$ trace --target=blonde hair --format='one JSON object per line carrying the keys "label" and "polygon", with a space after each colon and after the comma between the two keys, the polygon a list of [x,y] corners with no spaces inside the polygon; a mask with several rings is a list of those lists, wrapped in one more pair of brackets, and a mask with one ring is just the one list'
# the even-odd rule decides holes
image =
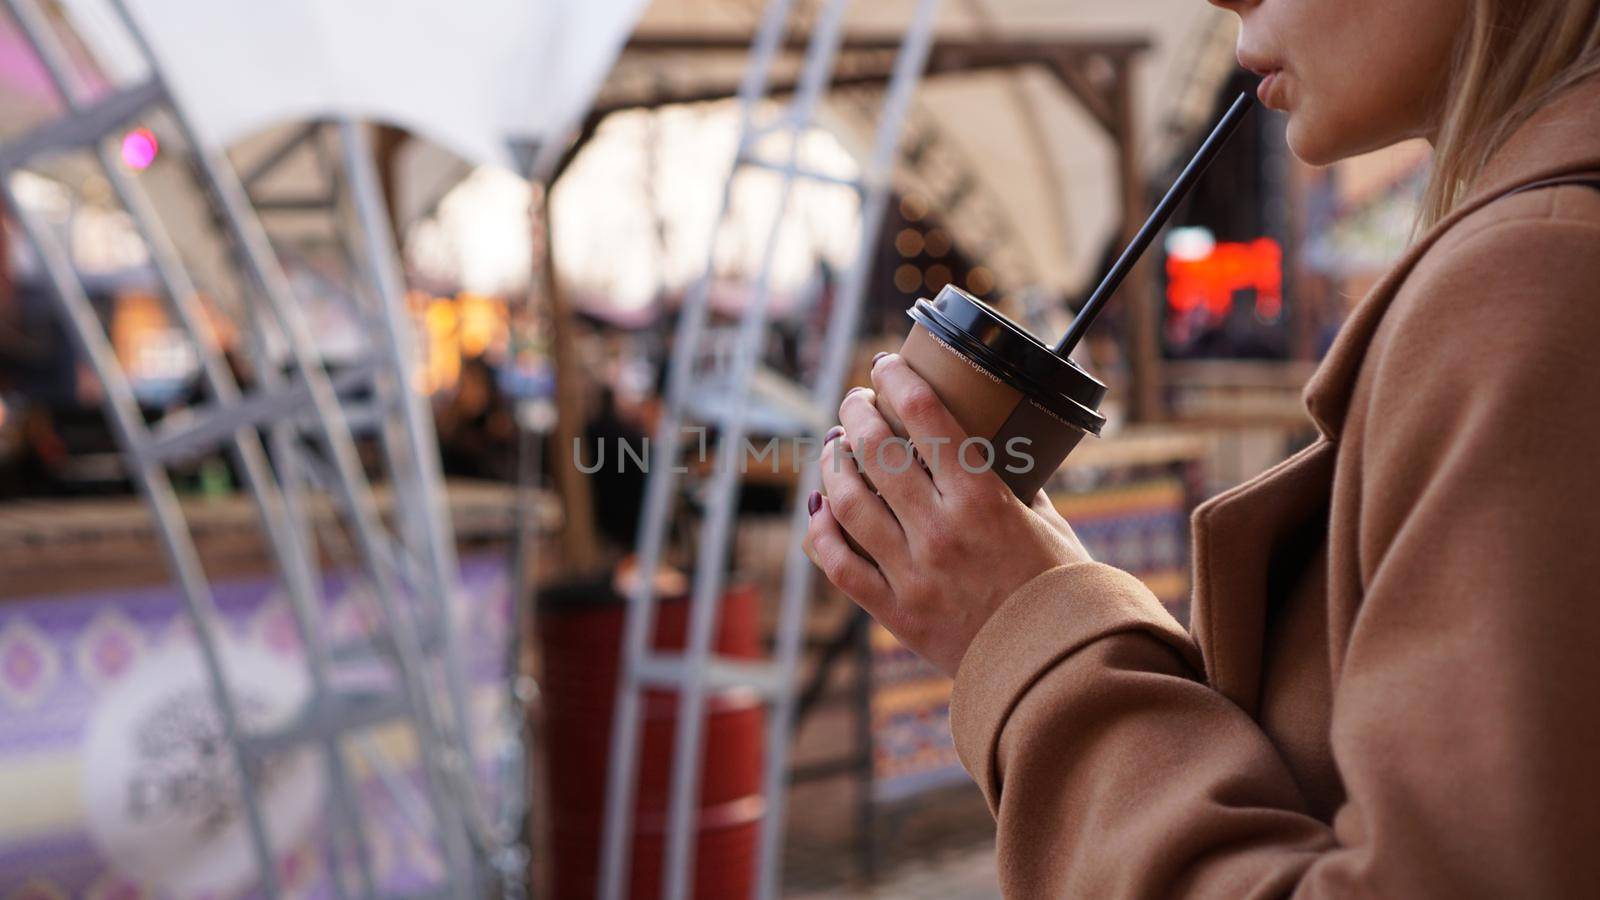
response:
{"label": "blonde hair", "polygon": [[1419,210],[1418,233],[1447,216],[1515,128],[1555,94],[1600,69],[1600,0],[1472,0],[1468,24],[1458,44],[1441,122],[1435,137],[1433,170]]}

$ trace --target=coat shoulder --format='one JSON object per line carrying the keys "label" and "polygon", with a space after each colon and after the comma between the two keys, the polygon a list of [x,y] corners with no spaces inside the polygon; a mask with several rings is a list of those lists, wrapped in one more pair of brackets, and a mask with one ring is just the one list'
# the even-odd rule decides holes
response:
{"label": "coat shoulder", "polygon": [[[1565,184],[1507,195],[1484,205],[1454,224],[1424,253],[1414,272],[1422,275],[1427,269],[1456,265],[1482,252],[1480,244],[1489,239],[1514,253],[1519,244],[1536,244],[1549,233],[1589,232],[1591,241],[1595,238],[1591,230],[1600,229],[1600,189],[1582,184]],[[1590,251],[1600,250],[1591,244]]]}
{"label": "coat shoulder", "polygon": [[[1600,368],[1592,364],[1600,334],[1600,191],[1579,187],[1559,187],[1504,197],[1465,217],[1430,247],[1398,290],[1373,335],[1353,387],[1340,467],[1348,483],[1359,487],[1362,528],[1357,557],[1368,562],[1365,579],[1421,500],[1420,486],[1435,485],[1432,503],[1453,503],[1485,484],[1570,475],[1562,448],[1600,445],[1600,420],[1583,413],[1600,391]],[[1446,472],[1453,472],[1449,485],[1437,487]]]}
{"label": "coat shoulder", "polygon": [[1531,340],[1559,344],[1579,338],[1592,348],[1600,338],[1600,298],[1595,297],[1595,286],[1600,283],[1600,190],[1580,185],[1564,185],[1506,196],[1463,218],[1428,249],[1398,290],[1376,342],[1409,344],[1407,337],[1434,346],[1447,342],[1457,346],[1440,350],[1511,350]]}

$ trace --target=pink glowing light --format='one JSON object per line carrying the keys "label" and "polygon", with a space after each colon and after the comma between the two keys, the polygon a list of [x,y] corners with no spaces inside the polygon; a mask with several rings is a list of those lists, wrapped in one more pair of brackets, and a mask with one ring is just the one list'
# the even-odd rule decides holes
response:
{"label": "pink glowing light", "polygon": [[121,146],[121,157],[125,164],[135,170],[146,170],[154,161],[159,150],[159,145],[155,136],[148,128],[140,127],[129,132],[124,136]]}

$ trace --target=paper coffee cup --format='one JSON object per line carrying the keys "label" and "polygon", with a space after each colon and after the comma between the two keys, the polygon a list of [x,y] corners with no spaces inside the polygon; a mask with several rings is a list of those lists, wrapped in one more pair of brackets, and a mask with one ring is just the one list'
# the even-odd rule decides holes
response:
{"label": "paper coffee cup", "polygon": [[[915,323],[900,352],[910,367],[925,379],[971,438],[964,456],[958,448],[942,448],[932,465],[990,466],[1023,502],[1029,502],[1086,434],[1099,434],[1106,420],[1096,411],[1108,388],[1068,359],[1055,355],[1046,344],[985,302],[953,286],[945,286],[933,300],[919,299],[907,313]],[[905,437],[904,427],[885,403],[879,408],[895,432]]]}

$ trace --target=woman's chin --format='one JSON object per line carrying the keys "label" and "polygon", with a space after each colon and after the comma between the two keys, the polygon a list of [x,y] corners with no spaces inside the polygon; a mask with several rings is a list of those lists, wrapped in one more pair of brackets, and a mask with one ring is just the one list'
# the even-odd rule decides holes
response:
{"label": "woman's chin", "polygon": [[1286,130],[1286,138],[1289,148],[1298,159],[1311,166],[1326,166],[1354,154],[1348,141],[1338,139],[1331,129],[1319,128],[1314,120],[1309,121],[1302,111],[1288,113],[1289,118]]}
{"label": "woman's chin", "polygon": [[1386,129],[1359,127],[1366,122],[1359,118],[1344,117],[1344,124],[1311,115],[1303,107],[1287,113],[1286,142],[1296,158],[1312,166],[1324,166],[1380,149],[1405,139],[1407,135]]}

